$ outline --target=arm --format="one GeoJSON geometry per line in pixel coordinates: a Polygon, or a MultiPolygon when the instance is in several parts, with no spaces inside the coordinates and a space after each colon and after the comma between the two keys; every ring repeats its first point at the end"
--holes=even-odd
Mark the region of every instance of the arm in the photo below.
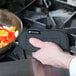
{"type": "MultiPolygon", "coordinates": [[[[72,73],[75,72],[71,69],[73,69],[74,69],[73,65],[75,63],[72,63],[75,61],[75,62],[76,64],[76,62],[74,59],[73,61],[74,57],[76,56],[71,55],[67,52],[64,52],[59,46],[52,42],[44,42],[38,39],[34,38],[30,38],[29,41],[33,46],[40,48],[38,51],[34,52],[33,53],[33,57],[40,61],[42,64],[51,65],[55,67],[61,68],[70,69],[70,73],[71,73],[71,70],[73,71],[72,73]],[[69,67],[70,65],[70,68],[69,67]]],[[[75,76],[76,76],[76,73],[75,75],[75,76]]],[[[75,65],[75,66],[76,66],[76,65],[75,65]]],[[[72,74],[71,75],[72,76],[72,74]]],[[[74,76],[74,75],[73,75],[73,76],[74,76]]]]}

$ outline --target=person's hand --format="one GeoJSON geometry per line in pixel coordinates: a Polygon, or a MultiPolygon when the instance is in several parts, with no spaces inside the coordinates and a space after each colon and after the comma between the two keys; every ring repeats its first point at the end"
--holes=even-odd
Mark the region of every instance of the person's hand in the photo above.
{"type": "Polygon", "coordinates": [[[64,52],[59,46],[52,42],[44,42],[38,39],[34,38],[30,38],[29,41],[34,47],[36,47],[41,48],[35,52],[32,53],[33,57],[40,61],[42,64],[51,65],[55,67],[61,68],[65,68],[68,69],[69,68],[69,64],[71,60],[73,57],[74,56],[72,56],[68,53],[64,52]]]}

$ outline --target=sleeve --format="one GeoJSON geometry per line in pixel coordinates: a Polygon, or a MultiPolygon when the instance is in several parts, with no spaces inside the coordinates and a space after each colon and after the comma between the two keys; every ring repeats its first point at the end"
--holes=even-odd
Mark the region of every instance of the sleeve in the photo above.
{"type": "Polygon", "coordinates": [[[76,57],[74,57],[71,61],[69,67],[70,76],[76,76],[76,57]]]}

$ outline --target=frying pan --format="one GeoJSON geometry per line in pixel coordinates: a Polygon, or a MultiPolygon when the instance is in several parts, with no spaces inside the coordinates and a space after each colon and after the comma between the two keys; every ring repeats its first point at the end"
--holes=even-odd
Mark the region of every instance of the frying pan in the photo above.
{"type": "MultiPolygon", "coordinates": [[[[18,17],[14,14],[8,11],[9,10],[4,10],[0,9],[0,24],[4,25],[2,26],[8,26],[6,25],[11,26],[15,26],[19,32],[18,36],[17,37],[19,36],[23,28],[23,26],[22,21],[18,18],[20,17],[18,17]]],[[[1,48],[0,49],[0,55],[6,52],[10,47],[16,39],[12,41],[12,42],[5,46],[1,48]]]]}

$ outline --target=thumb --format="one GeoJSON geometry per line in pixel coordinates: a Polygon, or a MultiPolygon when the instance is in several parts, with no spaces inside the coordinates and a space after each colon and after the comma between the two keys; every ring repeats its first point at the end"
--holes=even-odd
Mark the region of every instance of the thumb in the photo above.
{"type": "Polygon", "coordinates": [[[30,38],[29,41],[34,47],[42,48],[40,47],[44,46],[44,42],[43,42],[40,40],[36,38],[30,38]]]}

